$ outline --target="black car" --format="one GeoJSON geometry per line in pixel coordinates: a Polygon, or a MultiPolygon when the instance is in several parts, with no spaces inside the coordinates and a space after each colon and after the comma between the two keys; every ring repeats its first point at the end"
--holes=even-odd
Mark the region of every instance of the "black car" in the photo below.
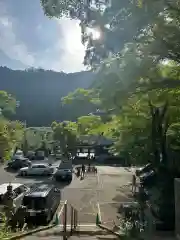
{"type": "Polygon", "coordinates": [[[152,170],[153,170],[153,167],[151,163],[149,163],[144,166],[136,170],[136,176],[139,176],[152,170]]]}
{"type": "Polygon", "coordinates": [[[27,158],[31,160],[36,160],[36,155],[34,151],[28,151],[26,155],[27,158]]]}
{"type": "Polygon", "coordinates": [[[73,172],[72,174],[72,169],[66,168],[68,169],[64,169],[58,168],[55,174],[54,175],[54,179],[57,181],[66,181],[71,182],[72,180],[72,176],[73,172]]]}
{"type": "Polygon", "coordinates": [[[57,189],[54,185],[44,184],[37,184],[31,188],[30,192],[25,195],[23,201],[23,205],[27,207],[27,213],[26,222],[29,223],[41,224],[48,223],[51,221],[60,203],[61,198],[61,194],[59,189],[57,189]]]}
{"type": "Polygon", "coordinates": [[[12,169],[17,170],[21,168],[30,166],[31,165],[31,161],[27,158],[16,158],[18,159],[13,159],[13,160],[7,163],[7,168],[8,168],[12,169]]]}

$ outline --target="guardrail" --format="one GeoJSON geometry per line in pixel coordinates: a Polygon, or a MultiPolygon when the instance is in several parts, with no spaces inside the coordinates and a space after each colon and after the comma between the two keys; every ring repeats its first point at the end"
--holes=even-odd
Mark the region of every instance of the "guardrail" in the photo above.
{"type": "Polygon", "coordinates": [[[76,231],[78,224],[78,211],[70,204],[68,204],[67,200],[66,200],[57,216],[56,215],[55,224],[58,225],[59,225],[60,221],[59,221],[61,218],[62,222],[63,240],[66,240],[70,233],[71,236],[75,230],[76,231]],[[70,221],[70,230],[69,227],[68,220],[71,220],[70,221]],[[70,211],[70,215],[69,216],[69,211],[70,211]],[[69,219],[68,216],[69,217],[71,218],[69,219]],[[68,208],[69,207],[71,208],[68,208]]]}

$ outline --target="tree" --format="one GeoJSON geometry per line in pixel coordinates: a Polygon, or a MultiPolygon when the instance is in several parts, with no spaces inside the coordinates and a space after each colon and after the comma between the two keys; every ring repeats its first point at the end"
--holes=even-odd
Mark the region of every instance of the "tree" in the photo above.
{"type": "Polygon", "coordinates": [[[12,96],[6,92],[4,91],[0,91],[0,106],[1,114],[3,115],[15,113],[15,112],[17,105],[16,99],[12,96]]]}
{"type": "Polygon", "coordinates": [[[111,1],[107,0],[96,0],[95,2],[92,0],[73,1],[67,0],[60,1],[44,0],[40,0],[45,14],[50,17],[57,17],[61,18],[65,16],[74,19],[78,19],[80,23],[82,35],[82,41],[86,46],[86,54],[83,62],[87,65],[96,65],[114,55],[120,55],[121,50],[123,49],[126,43],[133,42],[148,26],[154,22],[159,12],[163,10],[164,5],[156,3],[157,2],[143,1],[142,7],[138,7],[138,1],[121,1],[115,0],[111,1]],[[100,33],[100,38],[97,39],[93,33],[97,31],[100,33]]]}
{"type": "MultiPolygon", "coordinates": [[[[177,175],[173,172],[167,152],[171,147],[168,140],[169,135],[173,139],[180,135],[173,130],[174,126],[179,125],[179,110],[176,110],[179,105],[179,63],[180,55],[179,40],[180,32],[179,1],[170,2],[160,0],[156,1],[144,0],[138,1],[139,5],[137,7],[137,1],[121,1],[117,0],[111,1],[76,1],[58,1],[42,0],[42,5],[46,15],[59,17],[66,16],[79,20],[82,31],[82,41],[86,47],[86,54],[84,60],[85,65],[99,67],[99,72],[98,76],[101,81],[95,84],[101,90],[99,97],[110,108],[114,108],[116,116],[117,124],[109,131],[115,140],[114,150],[128,159],[130,163],[134,161],[136,163],[152,159],[159,171],[159,183],[162,183],[160,189],[161,200],[161,205],[160,209],[171,209],[173,205],[165,194],[169,189],[173,189],[173,178],[177,175]],[[93,31],[99,31],[102,36],[96,40],[93,36],[93,31]],[[166,179],[166,185],[170,182],[170,187],[163,185],[166,179]],[[169,62],[171,66],[164,66],[169,62]],[[162,69],[167,76],[163,76],[162,69]]],[[[160,211],[162,219],[167,222],[167,213],[160,211]]],[[[170,193],[171,201],[174,193],[170,193]]],[[[174,212],[171,216],[172,224],[174,212]]]]}
{"type": "Polygon", "coordinates": [[[101,123],[102,125],[101,117],[93,115],[88,115],[90,116],[84,116],[80,117],[77,119],[78,131],[79,135],[84,135],[89,134],[91,130],[96,129],[98,128],[101,123]]]}
{"type": "Polygon", "coordinates": [[[8,159],[11,157],[13,149],[20,146],[23,138],[24,131],[24,127],[22,123],[18,121],[10,121],[6,119],[6,115],[10,114],[15,113],[16,105],[16,100],[9,94],[3,91],[0,91],[0,107],[1,111],[0,122],[0,157],[3,162],[4,159],[8,159]]]}
{"type": "Polygon", "coordinates": [[[76,123],[67,121],[61,123],[53,122],[51,126],[54,134],[53,135],[54,140],[59,146],[61,150],[61,151],[65,157],[69,157],[69,153],[70,153],[74,154],[76,146],[77,134],[77,127],[76,123]]]}
{"type": "Polygon", "coordinates": [[[87,89],[79,88],[74,91],[75,92],[71,92],[66,96],[61,99],[61,100],[63,107],[64,107],[68,108],[72,115],[72,118],[75,119],[83,115],[86,115],[97,110],[95,109],[97,108],[101,105],[100,104],[98,96],[99,92],[95,89],[87,89]]]}

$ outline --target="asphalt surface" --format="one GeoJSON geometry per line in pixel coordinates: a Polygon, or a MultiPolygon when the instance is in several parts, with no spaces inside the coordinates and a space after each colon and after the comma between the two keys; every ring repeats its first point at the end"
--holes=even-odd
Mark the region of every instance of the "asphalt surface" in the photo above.
{"type": "MultiPolygon", "coordinates": [[[[72,181],[68,186],[66,183],[58,182],[53,182],[60,190],[61,188],[62,201],[68,200],[68,223],[70,223],[70,210],[72,205],[78,212],[78,222],[81,224],[94,224],[96,221],[96,217],[98,213],[101,221],[105,224],[110,225],[114,224],[117,220],[117,212],[121,202],[126,202],[131,201],[130,186],[126,186],[130,183],[132,176],[131,171],[122,167],[97,166],[98,174],[90,173],[86,174],[84,179],[82,181],[74,175],[72,181]]],[[[11,182],[22,183],[27,185],[31,185],[37,183],[52,183],[52,177],[19,177],[16,173],[8,172],[1,166],[0,169],[0,184],[5,183],[11,182]]],[[[54,168],[59,165],[60,161],[57,161],[53,163],[54,168]]],[[[47,161],[38,161],[39,162],[48,162],[47,161]]],[[[36,161],[32,161],[35,163],[36,161]]]]}
{"type": "MultiPolygon", "coordinates": [[[[49,181],[50,179],[51,178],[43,177],[34,176],[36,177],[23,177],[17,176],[17,172],[9,171],[8,171],[5,169],[6,165],[2,166],[0,166],[0,184],[5,183],[21,183],[29,186],[30,185],[37,183],[40,183],[45,181],[49,181]]],[[[36,161],[32,161],[33,164],[38,163],[48,163],[48,159],[44,160],[36,161]]],[[[54,167],[55,167],[59,166],[60,162],[60,160],[52,162],[54,167]]]]}

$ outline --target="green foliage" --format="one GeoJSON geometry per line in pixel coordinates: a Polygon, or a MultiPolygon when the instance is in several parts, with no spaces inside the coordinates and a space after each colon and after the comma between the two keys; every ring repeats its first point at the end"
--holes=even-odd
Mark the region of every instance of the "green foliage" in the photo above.
{"type": "Polygon", "coordinates": [[[77,89],[73,92],[70,93],[66,96],[62,98],[62,103],[65,104],[71,104],[75,102],[76,101],[80,104],[82,104],[84,102],[99,103],[98,92],[94,89],[87,89],[79,88],[77,89]]]}
{"type": "Polygon", "coordinates": [[[72,92],[71,92],[66,96],[61,99],[61,101],[64,107],[68,108],[71,113],[72,117],[76,119],[80,116],[82,115],[86,115],[97,110],[95,109],[101,105],[101,103],[99,97],[99,92],[95,89],[87,89],[79,88],[72,92]]]}
{"type": "Polygon", "coordinates": [[[6,219],[3,213],[0,213],[0,215],[2,222],[0,228],[0,239],[2,240],[3,239],[7,239],[10,235],[10,234],[7,227],[6,220],[6,219]]]}
{"type": "Polygon", "coordinates": [[[52,148],[53,138],[53,133],[51,127],[28,127],[30,128],[26,128],[24,135],[23,141],[22,143],[23,151],[26,152],[29,150],[33,150],[34,151],[40,148],[42,148],[42,145],[46,145],[45,149],[50,149],[52,148]]]}
{"type": "Polygon", "coordinates": [[[89,134],[91,130],[96,129],[98,128],[100,124],[102,124],[101,118],[99,116],[89,115],[90,116],[85,116],[79,117],[77,121],[78,129],[79,134],[84,135],[89,134]]]}
{"type": "Polygon", "coordinates": [[[56,145],[59,145],[61,152],[66,156],[68,156],[68,152],[69,152],[73,153],[75,149],[76,145],[77,137],[77,127],[76,123],[68,121],[64,122],[58,123],[57,122],[53,122],[51,126],[53,131],[53,136],[54,140],[56,143],[56,145]]]}
{"type": "Polygon", "coordinates": [[[17,104],[17,103],[14,97],[11,96],[11,95],[4,91],[0,91],[0,104],[1,114],[4,115],[10,113],[10,114],[15,113],[16,108],[17,104]]]}
{"type": "Polygon", "coordinates": [[[16,147],[20,147],[23,137],[24,131],[23,127],[21,123],[16,121],[15,122],[11,121],[13,122],[4,119],[3,121],[1,118],[0,123],[0,157],[3,159],[7,160],[11,157],[12,153],[12,150],[16,147]]]}
{"type": "Polygon", "coordinates": [[[15,111],[16,105],[16,101],[12,96],[7,93],[3,91],[0,91],[0,107],[2,111],[1,110],[0,125],[0,158],[3,160],[7,160],[11,158],[12,152],[15,147],[20,147],[23,138],[24,132],[24,127],[21,122],[17,121],[11,121],[7,120],[4,116],[4,114],[10,113],[14,113],[15,111]]]}
{"type": "Polygon", "coordinates": [[[133,42],[141,34],[143,29],[146,29],[149,25],[153,23],[159,12],[163,9],[163,5],[155,2],[145,1],[142,7],[138,7],[138,1],[115,0],[111,1],[107,0],[103,1],[99,0],[94,1],[92,0],[87,1],[85,0],[80,1],[78,0],[70,1],[64,0],[62,1],[58,0],[54,1],[50,0],[40,0],[45,14],[50,17],[57,17],[61,18],[65,16],[74,19],[78,19],[80,23],[82,35],[82,41],[86,47],[86,54],[83,62],[87,65],[97,65],[111,56],[120,53],[126,43],[133,42]],[[99,31],[100,35],[99,39],[94,38],[91,30],[99,31]]]}
{"type": "MultiPolygon", "coordinates": [[[[152,114],[150,111],[149,103],[160,108],[168,101],[167,122],[167,130],[166,134],[168,147],[178,148],[179,131],[175,131],[180,122],[179,117],[179,89],[180,84],[179,77],[180,72],[179,63],[180,56],[179,39],[180,34],[179,27],[180,23],[179,12],[179,0],[171,3],[162,0],[154,1],[147,0],[139,1],[121,1],[117,0],[111,1],[74,1],[59,1],[41,0],[42,6],[45,14],[51,17],[61,17],[66,16],[71,18],[80,20],[80,24],[82,32],[82,41],[86,47],[85,64],[98,67],[97,81],[93,85],[94,89],[97,89],[98,94],[96,98],[100,104],[101,108],[106,110],[113,109],[113,117],[108,121],[95,124],[90,117],[86,116],[81,118],[83,124],[82,133],[98,133],[103,129],[104,134],[115,139],[115,143],[113,151],[126,157],[130,162],[139,163],[146,162],[152,158],[152,114]],[[98,30],[101,34],[100,39],[93,39],[93,34],[88,34],[89,29],[98,30]]],[[[94,97],[92,91],[84,90],[76,90],[78,91],[65,98],[66,102],[73,104],[77,101],[85,104],[85,99],[90,103],[94,97]]]]}

